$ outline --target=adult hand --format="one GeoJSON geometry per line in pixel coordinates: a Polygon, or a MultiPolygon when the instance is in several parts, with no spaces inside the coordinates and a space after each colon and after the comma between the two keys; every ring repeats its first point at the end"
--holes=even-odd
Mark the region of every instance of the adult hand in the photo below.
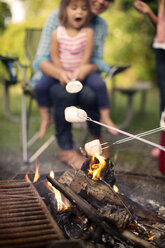
{"type": "Polygon", "coordinates": [[[73,79],[72,73],[68,71],[66,71],[62,69],[61,69],[59,73],[59,78],[58,79],[60,82],[62,86],[67,86],[65,85],[73,79]]]}
{"type": "Polygon", "coordinates": [[[134,2],[134,7],[141,13],[145,14],[149,14],[151,12],[151,8],[145,3],[143,1],[137,0],[134,2]]]}

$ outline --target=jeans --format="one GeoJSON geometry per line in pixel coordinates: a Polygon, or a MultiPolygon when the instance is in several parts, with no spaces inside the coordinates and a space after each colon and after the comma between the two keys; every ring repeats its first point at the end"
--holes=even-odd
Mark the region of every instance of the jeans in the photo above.
{"type": "Polygon", "coordinates": [[[165,110],[165,50],[163,49],[155,49],[156,63],[156,67],[157,77],[158,85],[160,92],[160,110],[161,112],[165,110]]]}
{"type": "MultiPolygon", "coordinates": [[[[110,107],[110,103],[108,94],[107,90],[106,85],[101,76],[97,73],[92,73],[88,75],[88,76],[83,82],[83,86],[84,86],[88,85],[96,94],[98,106],[99,109],[103,109],[108,108],[110,107]]],[[[43,75],[39,81],[37,83],[34,89],[37,102],[40,107],[46,107],[50,106],[50,102],[51,102],[50,98],[49,89],[55,84],[59,84],[59,81],[53,78],[43,75]]]]}
{"type": "Polygon", "coordinates": [[[49,90],[54,84],[58,84],[59,82],[59,81],[53,78],[49,77],[44,74],[41,78],[37,83],[34,88],[35,94],[36,99],[39,106],[40,107],[49,107],[51,105],[51,101],[50,97],[49,90]]]}
{"type": "MultiPolygon", "coordinates": [[[[64,111],[66,107],[71,106],[77,106],[81,108],[86,111],[88,117],[92,118],[94,120],[99,121],[100,119],[99,109],[104,108],[109,108],[110,103],[107,91],[106,86],[100,75],[97,73],[92,73],[86,77],[83,83],[83,89],[79,93],[73,94],[68,93],[63,86],[59,82],[59,81],[44,74],[41,79],[37,83],[35,87],[35,93],[36,97],[39,107],[47,107],[53,104],[53,108],[54,112],[53,112],[55,127],[56,136],[58,144],[61,148],[65,150],[69,150],[73,149],[73,142],[71,128],[72,130],[72,124],[66,121],[64,115],[64,111]]],[[[88,128],[91,135],[98,137],[100,137],[101,131],[101,127],[98,125],[89,121],[87,121],[88,128]]]]}
{"type": "MultiPolygon", "coordinates": [[[[97,99],[96,95],[90,87],[86,85],[85,84],[83,88],[79,93],[73,94],[68,93],[63,86],[59,83],[55,83],[50,89],[51,102],[52,101],[53,102],[54,114],[54,119],[56,130],[56,136],[58,144],[61,148],[65,150],[69,150],[73,149],[73,142],[71,128],[72,128],[72,124],[66,121],[64,115],[64,111],[66,107],[73,106],[78,106],[84,110],[86,111],[88,117],[89,117],[97,121],[99,121],[100,117],[97,105],[97,99]]],[[[87,123],[90,133],[98,137],[100,136],[101,129],[100,126],[94,123],[87,121],[87,123]]]]}

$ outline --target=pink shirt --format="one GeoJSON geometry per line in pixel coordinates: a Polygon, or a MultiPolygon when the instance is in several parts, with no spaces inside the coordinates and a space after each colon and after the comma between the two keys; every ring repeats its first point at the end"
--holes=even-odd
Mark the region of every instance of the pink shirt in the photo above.
{"type": "Polygon", "coordinates": [[[65,70],[73,72],[79,65],[82,59],[84,53],[84,49],[86,45],[87,39],[87,33],[85,28],[81,29],[79,33],[74,37],[69,37],[64,26],[60,26],[57,30],[57,38],[59,45],[59,54],[60,60],[65,70]]]}

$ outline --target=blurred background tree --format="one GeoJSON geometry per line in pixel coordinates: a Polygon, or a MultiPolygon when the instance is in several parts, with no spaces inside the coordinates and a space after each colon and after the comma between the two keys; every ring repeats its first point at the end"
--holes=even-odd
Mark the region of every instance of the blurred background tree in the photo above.
{"type": "MultiPolygon", "coordinates": [[[[105,47],[105,54],[104,58],[106,62],[112,65],[122,65],[131,64],[131,69],[126,72],[123,80],[123,75],[118,76],[119,80],[117,80],[119,84],[126,85],[131,84],[138,80],[147,81],[155,81],[155,74],[154,53],[152,47],[153,38],[155,33],[155,27],[150,22],[147,17],[139,13],[134,9],[132,0],[116,0],[109,9],[102,16],[105,18],[109,25],[108,36],[105,47]]],[[[7,51],[11,56],[18,56],[22,61],[24,58],[24,43],[25,27],[38,27],[42,28],[48,16],[52,10],[58,8],[59,0],[50,1],[44,0],[20,0],[23,4],[26,15],[25,21],[21,23],[14,23],[6,22],[11,15],[11,13],[8,5],[0,1],[0,10],[3,9],[0,13],[0,22],[1,38],[0,53],[4,55],[7,51]]],[[[151,6],[155,13],[157,12],[157,1],[145,0],[151,6]]]]}
{"type": "Polygon", "coordinates": [[[7,3],[0,1],[0,34],[6,27],[6,23],[10,20],[12,15],[11,12],[9,5],[7,3]]]}

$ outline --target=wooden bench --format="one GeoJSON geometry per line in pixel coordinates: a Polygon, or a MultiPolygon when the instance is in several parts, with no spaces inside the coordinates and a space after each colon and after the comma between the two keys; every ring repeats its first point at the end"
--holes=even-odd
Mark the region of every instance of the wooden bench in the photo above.
{"type": "MultiPolygon", "coordinates": [[[[148,91],[152,88],[152,83],[150,82],[136,82],[132,87],[128,88],[113,87],[112,91],[113,97],[114,98],[115,98],[114,94],[116,93],[114,92],[119,92],[127,97],[128,99],[125,116],[124,122],[119,125],[120,130],[121,129],[126,129],[130,126],[133,116],[133,104],[134,96],[138,93],[142,94],[141,95],[140,107],[139,112],[142,115],[144,113],[146,104],[147,96],[148,91]]],[[[113,102],[114,104],[114,101],[113,102]]]]}
{"type": "Polygon", "coordinates": [[[125,65],[127,66],[112,66],[110,71],[108,75],[105,78],[105,82],[108,83],[111,79],[112,81],[112,87],[110,97],[111,95],[111,100],[113,108],[115,108],[115,102],[116,98],[115,96],[115,92],[118,92],[126,96],[128,101],[127,100],[127,104],[125,113],[125,117],[124,121],[120,124],[118,126],[119,129],[126,129],[130,126],[133,116],[133,100],[136,93],[140,93],[141,95],[140,110],[140,114],[142,114],[144,113],[147,97],[147,93],[152,87],[152,83],[150,82],[139,82],[135,83],[132,87],[127,88],[117,87],[116,84],[116,80],[114,76],[119,73],[124,71],[130,68],[132,66],[128,65],[125,65]]]}

